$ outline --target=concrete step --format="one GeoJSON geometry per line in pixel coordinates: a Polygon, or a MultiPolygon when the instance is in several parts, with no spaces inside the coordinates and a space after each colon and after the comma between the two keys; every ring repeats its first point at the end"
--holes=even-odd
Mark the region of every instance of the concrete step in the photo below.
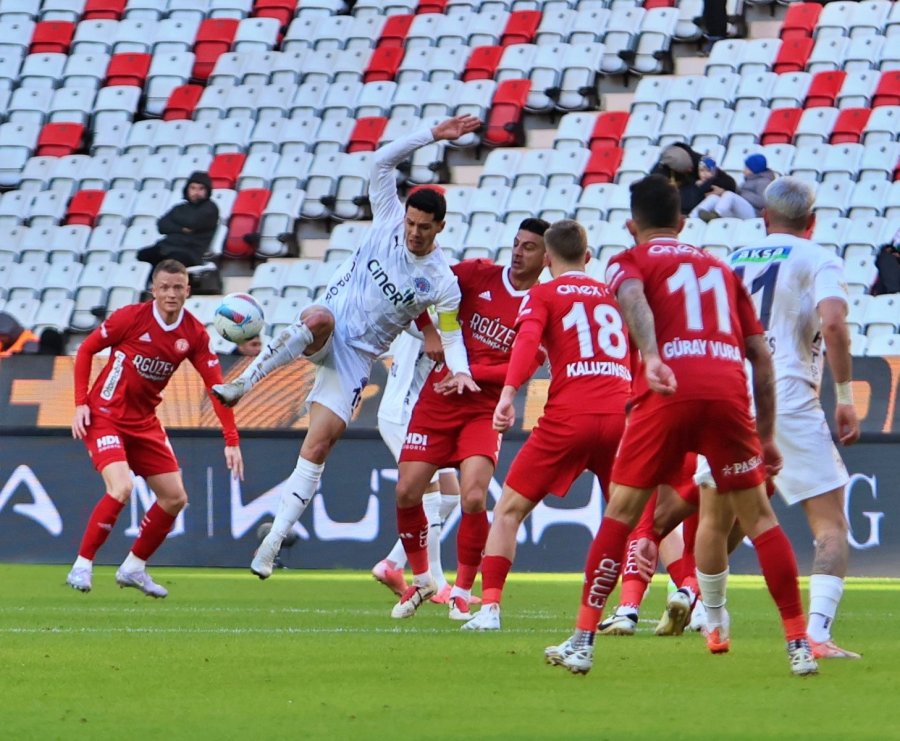
{"type": "Polygon", "coordinates": [[[634,94],[630,92],[618,92],[614,93],[605,93],[601,95],[601,109],[604,111],[629,111],[631,107],[634,98],[634,94]]]}
{"type": "Polygon", "coordinates": [[[676,58],[675,63],[675,72],[677,76],[692,75],[704,75],[707,58],[699,56],[685,56],[676,58]]]}
{"type": "Polygon", "coordinates": [[[475,186],[477,185],[483,171],[483,165],[454,165],[450,167],[450,182],[455,185],[475,186]]]}
{"type": "Polygon", "coordinates": [[[552,148],[557,129],[555,127],[551,128],[536,128],[526,131],[526,148],[533,149],[539,148],[548,149],[552,148]]]}
{"type": "Polygon", "coordinates": [[[330,239],[303,238],[300,242],[300,257],[308,259],[322,259],[330,243],[330,239]]]}
{"type": "Polygon", "coordinates": [[[247,292],[249,289],[252,282],[252,276],[236,276],[227,276],[223,278],[223,294],[228,294],[238,292],[247,292]]]}
{"type": "Polygon", "coordinates": [[[756,20],[749,23],[748,37],[751,39],[774,38],[779,38],[780,33],[782,26],[782,20],[756,20]]]}

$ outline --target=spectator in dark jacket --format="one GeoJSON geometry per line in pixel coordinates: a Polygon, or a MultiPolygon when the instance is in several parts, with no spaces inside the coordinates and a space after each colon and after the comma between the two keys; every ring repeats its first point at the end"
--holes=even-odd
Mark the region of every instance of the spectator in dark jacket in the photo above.
{"type": "Polygon", "coordinates": [[[877,277],[871,291],[873,295],[900,293],[900,230],[894,236],[892,242],[882,246],[876,259],[877,277]]]}
{"type": "Polygon", "coordinates": [[[185,202],[178,204],[160,218],[157,223],[157,230],[164,235],[157,243],[138,252],[138,259],[149,263],[154,266],[165,259],[175,259],[189,267],[201,264],[214,236],[218,223],[219,214],[217,205],[211,200],[212,182],[208,174],[202,171],[195,171],[189,178],[184,189],[185,202]]]}
{"type": "Polygon", "coordinates": [[[698,165],[701,157],[689,145],[682,143],[675,143],[665,148],[662,152],[659,160],[652,170],[652,174],[661,174],[669,178],[678,189],[681,200],[681,212],[685,215],[689,214],[703,198],[703,194],[696,184],[698,177],[698,165]]]}
{"type": "Polygon", "coordinates": [[[700,218],[707,222],[720,217],[751,219],[761,215],[765,189],[775,177],[774,173],[768,169],[765,157],[759,153],[746,158],[744,172],[744,184],[738,189],[732,177],[718,168],[714,160],[708,157],[701,161],[701,174],[699,183],[703,182],[702,188],[708,193],[702,202],[691,212],[691,216],[700,218]],[[760,203],[760,208],[756,207],[755,203],[760,203]]]}

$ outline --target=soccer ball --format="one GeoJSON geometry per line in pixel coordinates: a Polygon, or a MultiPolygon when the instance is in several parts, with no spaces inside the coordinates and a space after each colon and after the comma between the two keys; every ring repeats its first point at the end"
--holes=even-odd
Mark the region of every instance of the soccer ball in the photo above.
{"type": "Polygon", "coordinates": [[[233,293],[224,297],[221,303],[215,310],[213,323],[218,333],[228,341],[238,344],[242,343],[259,335],[265,324],[263,309],[253,297],[244,293],[233,293]]]}

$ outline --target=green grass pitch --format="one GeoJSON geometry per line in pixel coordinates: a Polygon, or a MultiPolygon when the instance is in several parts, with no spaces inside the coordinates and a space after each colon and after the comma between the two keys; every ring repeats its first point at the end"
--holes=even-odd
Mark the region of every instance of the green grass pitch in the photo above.
{"type": "Polygon", "coordinates": [[[66,566],[0,565],[0,673],[0,739],[391,739],[886,739],[899,737],[900,646],[897,639],[900,581],[850,579],[836,630],[841,642],[864,653],[864,660],[820,662],[819,677],[791,677],[775,612],[759,577],[734,577],[731,582],[732,652],[722,656],[709,655],[699,634],[660,639],[651,633],[664,604],[664,579],[648,595],[638,636],[599,638],[594,671],[582,678],[542,663],[543,646],[562,641],[570,633],[580,588],[579,575],[513,575],[506,589],[502,633],[462,634],[441,605],[425,605],[414,619],[397,622],[388,617],[393,598],[364,573],[282,571],[262,583],[243,570],[155,569],[154,577],[170,589],[169,599],[157,601],[115,586],[112,567],[96,569],[93,593],[82,595],[64,586],[66,566]]]}

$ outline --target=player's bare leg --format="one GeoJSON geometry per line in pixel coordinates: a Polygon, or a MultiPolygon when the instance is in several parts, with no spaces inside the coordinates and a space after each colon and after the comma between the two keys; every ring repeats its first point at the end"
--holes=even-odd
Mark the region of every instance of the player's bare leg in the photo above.
{"type": "Polygon", "coordinates": [[[147,477],[147,483],[157,497],[157,501],[150,507],[143,518],[138,536],[131,550],[116,573],[116,582],[122,587],[134,587],[155,598],[165,598],[169,592],[163,587],[155,583],[146,571],[146,562],[162,544],[173,526],[178,515],[187,504],[188,499],[180,472],[170,472],[147,477]]]}
{"type": "Polygon", "coordinates": [[[695,550],[697,577],[707,617],[706,641],[711,653],[726,653],[730,647],[730,619],[726,607],[726,592],[728,573],[728,560],[727,539],[735,521],[735,515],[729,496],[719,496],[715,490],[705,486],[701,490],[700,513],[695,550]]]}
{"type": "MultiPolygon", "coordinates": [[[[452,513],[459,507],[460,497],[460,487],[458,478],[455,470],[439,472],[439,491],[436,498],[437,506],[437,516],[440,527],[434,529],[433,524],[429,531],[429,544],[428,548],[430,569],[434,578],[439,591],[430,601],[441,604],[448,604],[451,588],[444,574],[441,555],[441,539],[445,524],[452,513]]],[[[431,525],[431,516],[427,499],[429,495],[426,494],[426,501],[423,502],[431,525]]]]}
{"type": "Polygon", "coordinates": [[[328,309],[319,305],[313,305],[303,310],[297,322],[287,327],[268,343],[247,368],[234,380],[213,386],[212,391],[219,400],[227,406],[235,406],[248,391],[270,373],[276,369],[291,362],[304,355],[312,355],[323,347],[334,330],[334,317],[328,309]]]}
{"type": "Polygon", "coordinates": [[[765,485],[761,484],[753,488],[733,491],[728,496],[743,530],[753,543],[765,581],[780,614],[785,635],[792,672],[796,675],[808,675],[817,673],[817,666],[806,636],[806,621],[803,612],[799,588],[797,563],[790,543],[779,524],[766,495],[765,485]]]}
{"type": "Polygon", "coordinates": [[[274,563],[284,539],[310,503],[317,490],[326,459],[346,428],[343,419],[322,404],[313,401],[310,406],[308,431],[301,447],[295,468],[283,485],[279,502],[279,507],[270,531],[258,547],[250,566],[251,571],[261,579],[267,579],[272,573],[274,563]]]}
{"type": "Polygon", "coordinates": [[[494,472],[494,461],[484,456],[476,455],[463,460],[460,466],[460,485],[462,514],[457,537],[457,576],[450,593],[449,606],[449,618],[455,620],[468,620],[471,616],[469,605],[471,598],[471,590],[480,567],[490,527],[486,510],[487,490],[494,472]]]}
{"type": "Polygon", "coordinates": [[[562,644],[545,648],[545,659],[548,663],[563,666],[574,673],[588,673],[593,665],[593,648],[595,633],[607,600],[617,583],[625,553],[626,544],[631,531],[639,519],[650,496],[652,489],[641,489],[614,483],[610,487],[611,495],[599,529],[589,549],[586,561],[583,591],[574,635],[562,644]]]}
{"type": "Polygon", "coordinates": [[[860,658],[860,654],[838,647],[832,639],[831,628],[842,596],[849,555],[847,531],[848,527],[844,511],[844,493],[842,487],[801,502],[815,540],[815,553],[809,591],[810,595],[809,617],[807,629],[809,640],[816,658],[860,658]]]}
{"type": "Polygon", "coordinates": [[[422,461],[400,461],[398,468],[398,482],[396,492],[397,520],[398,531],[413,573],[412,583],[403,594],[392,610],[391,616],[398,619],[412,617],[422,603],[436,594],[437,590],[429,568],[428,545],[429,525],[422,502],[425,491],[437,470],[438,466],[422,461]]]}
{"type": "Polygon", "coordinates": [[[485,547],[482,563],[482,607],[470,620],[461,626],[462,631],[495,631],[501,628],[500,607],[504,585],[516,553],[516,535],[521,524],[537,504],[523,496],[506,484],[500,499],[493,511],[493,518],[485,547]]]}
{"type": "Polygon", "coordinates": [[[94,557],[111,532],[122,509],[130,497],[133,489],[133,480],[129,466],[125,461],[116,461],[105,466],[101,472],[105,487],[106,493],[95,507],[86,526],[76,559],[66,579],[67,584],[78,591],[89,592],[92,588],[92,570],[94,557]]]}

